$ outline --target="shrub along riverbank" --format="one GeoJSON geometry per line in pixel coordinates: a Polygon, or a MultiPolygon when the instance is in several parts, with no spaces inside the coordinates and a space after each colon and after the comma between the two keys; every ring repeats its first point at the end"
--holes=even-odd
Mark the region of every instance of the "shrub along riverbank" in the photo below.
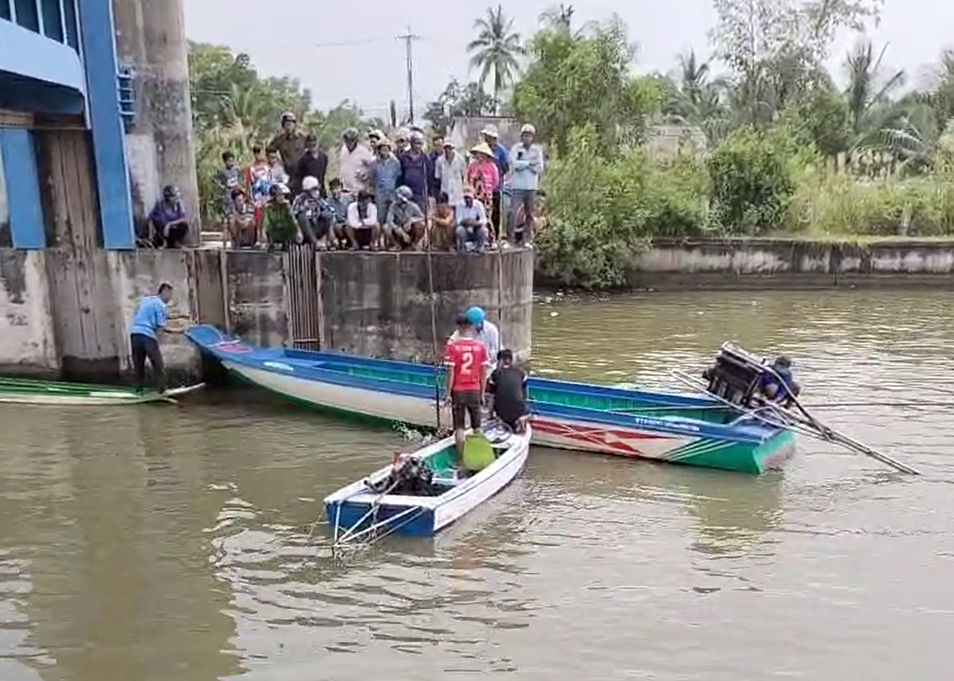
{"type": "Polygon", "coordinates": [[[591,128],[576,132],[563,155],[550,161],[547,173],[548,227],[538,240],[538,269],[546,280],[583,288],[610,288],[624,284],[633,257],[649,248],[654,237],[790,236],[796,238],[851,241],[866,237],[937,237],[954,234],[954,166],[943,160],[930,173],[906,176],[866,177],[834,167],[809,143],[799,137],[798,130],[782,125],[761,133],[747,127],[737,130],[707,156],[686,152],[666,162],[652,161],[644,150],[625,151],[613,159],[595,154],[591,128]]]}

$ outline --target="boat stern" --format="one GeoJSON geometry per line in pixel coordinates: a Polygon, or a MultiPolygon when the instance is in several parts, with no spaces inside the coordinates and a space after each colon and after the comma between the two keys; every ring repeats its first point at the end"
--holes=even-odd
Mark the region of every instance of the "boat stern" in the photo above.
{"type": "Polygon", "coordinates": [[[434,509],[422,506],[382,503],[357,499],[340,501],[328,499],[325,502],[326,517],[336,536],[340,537],[345,533],[352,535],[369,530],[374,525],[378,526],[380,533],[392,533],[405,536],[430,537],[436,533],[434,509]]]}

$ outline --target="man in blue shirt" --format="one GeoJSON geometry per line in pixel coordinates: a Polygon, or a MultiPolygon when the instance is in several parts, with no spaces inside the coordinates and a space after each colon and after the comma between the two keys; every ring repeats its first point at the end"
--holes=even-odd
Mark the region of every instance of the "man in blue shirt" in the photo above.
{"type": "Polygon", "coordinates": [[[158,332],[181,333],[181,331],[166,329],[169,318],[168,304],[172,297],[173,289],[171,284],[163,282],[159,287],[156,295],[144,298],[139,304],[132,319],[130,335],[132,361],[135,374],[136,387],[140,392],[145,388],[145,365],[147,357],[151,364],[158,390],[163,393],[166,389],[163,359],[159,344],[158,332]]]}
{"type": "Polygon", "coordinates": [[[800,386],[795,379],[792,371],[790,359],[785,356],[778,356],[770,369],[762,373],[761,392],[762,396],[771,401],[777,402],[785,406],[790,406],[800,393],[800,386]]]}

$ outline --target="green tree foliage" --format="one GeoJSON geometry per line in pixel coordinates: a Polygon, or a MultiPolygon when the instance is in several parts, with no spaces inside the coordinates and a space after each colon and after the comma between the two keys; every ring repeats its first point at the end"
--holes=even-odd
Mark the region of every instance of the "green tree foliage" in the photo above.
{"type": "Polygon", "coordinates": [[[473,82],[463,85],[453,78],[435,101],[428,103],[423,118],[430,123],[435,130],[444,133],[448,131],[456,118],[465,117],[477,117],[493,115],[497,108],[497,101],[478,84],[473,82]]]}
{"type": "Polygon", "coordinates": [[[487,81],[491,80],[491,91],[495,101],[499,102],[504,92],[512,83],[519,69],[518,57],[524,52],[519,34],[513,30],[513,20],[506,17],[501,6],[495,8],[488,8],[484,16],[475,20],[474,27],[479,34],[466,48],[471,57],[471,67],[479,70],[479,86],[484,87],[487,81]]]}
{"type": "Polygon", "coordinates": [[[711,199],[713,220],[724,232],[757,235],[782,229],[785,225],[787,207],[795,188],[791,173],[773,140],[764,134],[749,128],[739,128],[708,158],[708,170],[713,183],[711,199]]]}
{"type": "Polygon", "coordinates": [[[333,147],[346,127],[383,127],[381,121],[366,118],[355,103],[346,101],[327,112],[313,110],[309,91],[302,88],[297,79],[259,76],[246,54],[234,55],[228,47],[189,42],[189,71],[192,96],[201,216],[207,221],[215,219],[221,197],[213,179],[224,151],[231,150],[241,164],[251,161],[251,147],[256,144],[265,145],[279,131],[281,114],[287,110],[295,113],[302,128],[314,133],[326,149],[333,147]]]}
{"type": "Polygon", "coordinates": [[[537,33],[529,43],[530,62],[514,90],[514,111],[518,118],[534,122],[541,136],[558,153],[567,150],[573,129],[591,125],[596,134],[598,153],[609,155],[618,153],[622,145],[641,142],[649,117],[659,110],[662,94],[653,77],[633,77],[631,70],[635,50],[628,37],[626,26],[616,18],[583,35],[557,29],[546,29],[537,33]]]}
{"type": "Polygon", "coordinates": [[[675,236],[702,233],[705,224],[704,175],[691,156],[668,168],[652,163],[644,153],[635,149],[627,149],[618,157],[608,158],[599,152],[604,142],[591,124],[571,132],[565,154],[551,161],[547,171],[548,225],[539,238],[538,265],[545,278],[557,283],[592,288],[601,288],[622,285],[633,255],[645,249],[653,236],[675,236]]]}

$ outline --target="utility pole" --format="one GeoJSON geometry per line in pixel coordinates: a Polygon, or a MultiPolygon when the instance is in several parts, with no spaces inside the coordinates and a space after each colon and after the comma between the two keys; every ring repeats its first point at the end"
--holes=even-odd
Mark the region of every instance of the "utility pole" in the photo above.
{"type": "Polygon", "coordinates": [[[413,124],[415,119],[414,110],[413,62],[413,42],[420,40],[420,36],[413,35],[409,25],[405,34],[397,36],[396,39],[404,41],[405,45],[407,77],[407,93],[409,112],[409,121],[413,124]]]}

